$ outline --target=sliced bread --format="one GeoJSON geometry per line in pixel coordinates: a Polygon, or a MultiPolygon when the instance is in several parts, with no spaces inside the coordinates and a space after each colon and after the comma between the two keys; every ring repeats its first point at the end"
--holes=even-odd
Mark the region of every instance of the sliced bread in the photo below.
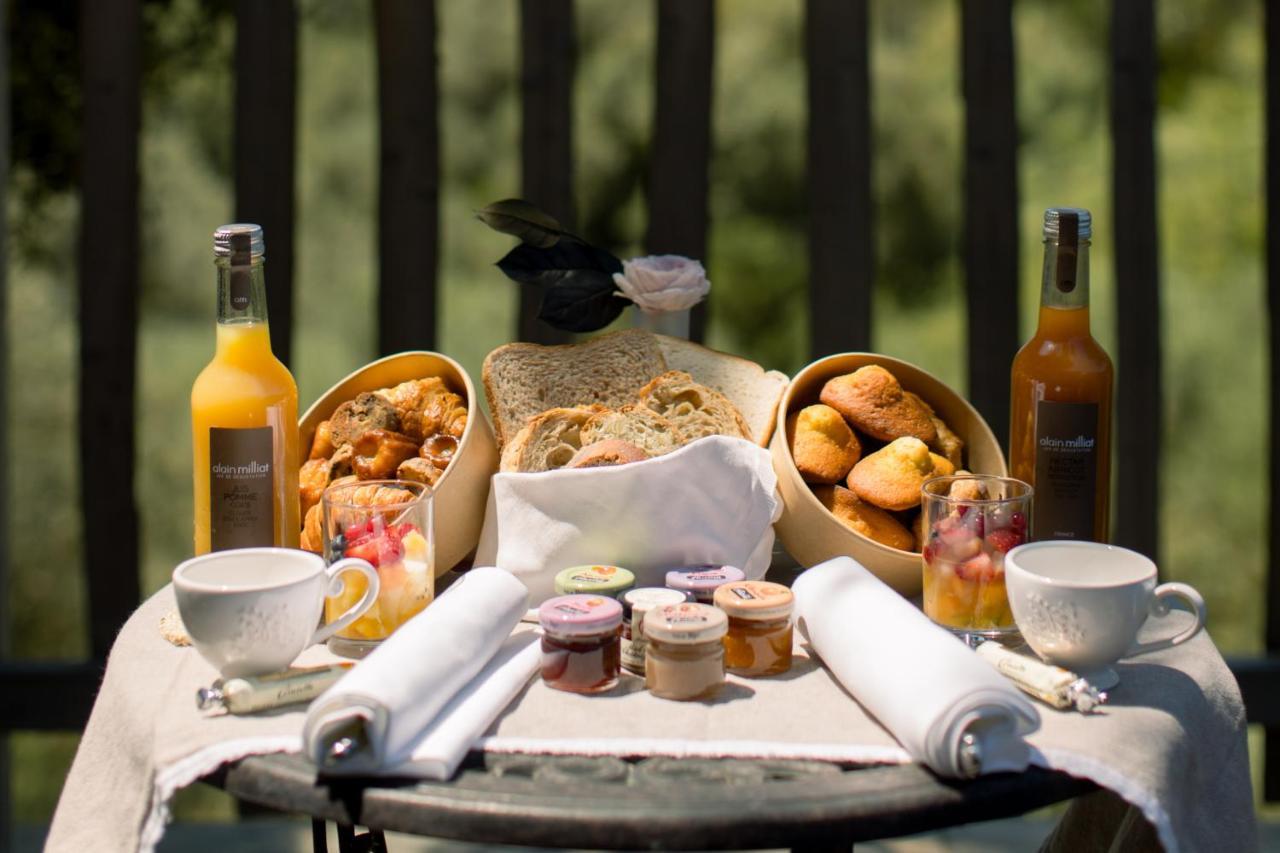
{"type": "Polygon", "coordinates": [[[593,416],[606,410],[600,406],[553,408],[531,418],[525,426],[518,431],[502,450],[499,469],[504,472],[539,472],[565,467],[582,447],[580,432],[584,424],[593,416]]]}
{"type": "Polygon", "coordinates": [[[588,446],[607,439],[620,439],[642,449],[650,456],[657,456],[675,449],[685,443],[685,439],[673,422],[642,405],[634,404],[615,410],[598,413],[586,421],[580,432],[582,445],[588,446]]]}
{"type": "Polygon", "coordinates": [[[526,343],[514,343],[501,346],[490,352],[483,363],[482,376],[498,443],[501,448],[512,440],[531,418],[550,409],[596,404],[616,409],[635,401],[635,391],[668,368],[654,335],[646,330],[630,329],[607,334],[579,344],[548,346],[526,343]]]}
{"type": "Polygon", "coordinates": [[[688,442],[710,435],[724,435],[751,439],[750,428],[732,402],[720,392],[694,381],[688,373],[681,371],[668,371],[649,382],[639,393],[639,399],[642,404],[672,422],[688,442]]]}
{"type": "Polygon", "coordinates": [[[779,402],[789,382],[787,375],[775,370],[765,371],[760,365],[747,359],[708,348],[689,341],[658,334],[657,340],[668,369],[687,372],[696,381],[721,393],[737,407],[749,427],[749,439],[763,447],[767,447],[775,428],[779,402]]]}

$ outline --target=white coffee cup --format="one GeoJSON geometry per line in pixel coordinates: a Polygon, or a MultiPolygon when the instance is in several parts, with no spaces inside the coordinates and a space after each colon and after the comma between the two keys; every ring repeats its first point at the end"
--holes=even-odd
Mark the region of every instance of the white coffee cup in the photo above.
{"type": "Polygon", "coordinates": [[[286,668],[308,646],[319,643],[363,614],[374,603],[380,587],[378,573],[366,560],[345,557],[327,568],[320,555],[293,549],[263,547],[220,551],[189,559],[173,571],[174,591],[182,621],[197,651],[225,677],[271,673],[286,668]],[[342,593],[342,572],[359,571],[367,577],[368,587],[360,601],[336,620],[317,628],[325,597],[342,593]]]}
{"type": "Polygon", "coordinates": [[[1205,626],[1206,606],[1197,590],[1183,583],[1156,584],[1156,563],[1140,553],[1119,547],[1084,541],[1043,541],[1016,546],[1005,557],[1005,582],[1014,619],[1025,641],[1042,659],[1074,671],[1101,689],[1107,689],[1120,681],[1111,665],[1121,658],[1171,647],[1189,640],[1205,626]],[[1186,601],[1195,617],[1194,624],[1177,633],[1155,641],[1136,643],[1137,634],[1149,617],[1160,619],[1168,615],[1172,598],[1186,601]]]}

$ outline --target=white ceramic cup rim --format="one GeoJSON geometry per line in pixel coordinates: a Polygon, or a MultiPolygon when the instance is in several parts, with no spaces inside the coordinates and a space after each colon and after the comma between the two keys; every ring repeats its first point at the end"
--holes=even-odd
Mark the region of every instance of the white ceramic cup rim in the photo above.
{"type": "Polygon", "coordinates": [[[256,547],[212,552],[185,560],[173,570],[172,577],[174,585],[195,592],[228,594],[277,590],[300,584],[311,582],[326,569],[325,561],[320,555],[299,549],[275,547],[256,547]],[[275,560],[288,560],[297,563],[310,563],[310,571],[288,579],[274,578],[252,583],[215,583],[188,577],[188,573],[199,567],[225,560],[232,561],[261,557],[275,560]]]}
{"type": "Polygon", "coordinates": [[[1090,541],[1062,540],[1043,540],[1016,546],[1005,555],[1005,572],[1012,574],[1021,575],[1030,580],[1047,586],[1071,589],[1102,589],[1121,588],[1154,580],[1157,576],[1157,565],[1144,554],[1123,547],[1090,541]],[[1043,550],[1074,551],[1119,555],[1134,566],[1134,571],[1119,577],[1095,580],[1050,576],[1040,573],[1021,564],[1020,559],[1031,553],[1043,550]]]}

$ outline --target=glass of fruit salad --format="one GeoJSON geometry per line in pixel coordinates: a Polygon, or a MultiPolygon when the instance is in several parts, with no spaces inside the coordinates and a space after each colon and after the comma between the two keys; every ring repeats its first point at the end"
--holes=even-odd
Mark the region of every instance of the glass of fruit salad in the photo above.
{"type": "MultiPolygon", "coordinates": [[[[367,561],[378,571],[381,587],[373,606],[358,619],[336,633],[328,642],[333,653],[360,658],[431,602],[434,592],[434,543],[432,523],[432,493],[430,487],[421,482],[393,480],[350,482],[329,487],[322,495],[324,557],[329,564],[345,557],[357,557],[367,561]]],[[[343,591],[326,599],[325,619],[336,618],[364,595],[366,580],[355,571],[342,574],[343,591]]]]}
{"type": "Polygon", "coordinates": [[[923,610],[934,622],[970,639],[972,634],[993,639],[1017,632],[1005,586],[1004,555],[1012,548],[1026,541],[1030,521],[1033,487],[1019,480],[989,475],[961,474],[927,480],[922,487],[923,610]]]}

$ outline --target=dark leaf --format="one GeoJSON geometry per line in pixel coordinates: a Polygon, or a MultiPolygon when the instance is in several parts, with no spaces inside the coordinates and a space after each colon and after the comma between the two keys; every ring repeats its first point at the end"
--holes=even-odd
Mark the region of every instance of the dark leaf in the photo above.
{"type": "Polygon", "coordinates": [[[614,295],[616,287],[610,274],[599,270],[580,269],[563,272],[558,282],[546,291],[538,315],[539,319],[561,330],[573,332],[589,332],[599,330],[617,318],[630,301],[614,295]]]}
{"type": "Polygon", "coordinates": [[[509,277],[518,282],[538,284],[550,287],[560,281],[563,276],[570,271],[587,270],[603,273],[611,280],[612,274],[622,272],[622,263],[612,254],[575,239],[564,239],[551,248],[538,248],[524,243],[515,247],[497,263],[499,268],[509,277]]]}
{"type": "Polygon", "coordinates": [[[539,248],[549,248],[555,245],[567,234],[556,219],[530,203],[520,199],[506,199],[487,206],[476,212],[477,217],[494,230],[517,237],[525,244],[539,248]]]}

